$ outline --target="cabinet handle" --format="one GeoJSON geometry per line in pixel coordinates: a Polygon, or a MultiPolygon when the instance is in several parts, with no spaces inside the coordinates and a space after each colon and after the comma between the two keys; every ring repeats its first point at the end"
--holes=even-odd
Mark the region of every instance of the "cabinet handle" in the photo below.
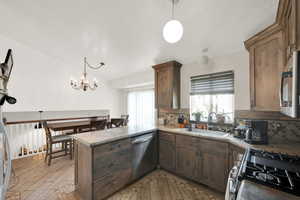
{"type": "Polygon", "coordinates": [[[251,107],[255,106],[254,105],[254,101],[255,100],[251,99],[251,107]]]}
{"type": "Polygon", "coordinates": [[[114,163],[111,163],[106,167],[111,168],[114,166],[114,163]]]}
{"type": "Polygon", "coordinates": [[[146,142],[150,141],[153,137],[154,136],[150,136],[148,137],[137,139],[133,141],[132,140],[132,144],[137,144],[146,142]]]}
{"type": "Polygon", "coordinates": [[[201,158],[202,157],[200,152],[197,152],[196,155],[197,157],[201,158]]]}

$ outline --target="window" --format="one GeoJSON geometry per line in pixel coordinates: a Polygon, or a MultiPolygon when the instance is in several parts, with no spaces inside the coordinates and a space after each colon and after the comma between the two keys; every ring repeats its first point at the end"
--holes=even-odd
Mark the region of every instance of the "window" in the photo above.
{"type": "Polygon", "coordinates": [[[148,124],[153,125],[154,123],[154,90],[143,90],[139,91],[133,91],[128,93],[128,99],[127,101],[128,105],[127,105],[129,117],[129,125],[135,125],[148,124]]]}
{"type": "Polygon", "coordinates": [[[195,121],[212,121],[219,122],[223,121],[226,123],[232,123],[234,119],[233,113],[234,109],[234,74],[231,70],[226,72],[223,72],[192,77],[191,78],[190,108],[191,119],[195,121]]]}

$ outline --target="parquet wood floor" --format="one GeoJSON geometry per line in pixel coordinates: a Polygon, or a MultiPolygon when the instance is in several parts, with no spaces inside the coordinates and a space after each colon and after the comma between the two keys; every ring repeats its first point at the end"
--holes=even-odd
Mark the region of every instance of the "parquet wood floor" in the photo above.
{"type": "MultiPolygon", "coordinates": [[[[74,191],[74,161],[70,161],[68,157],[53,160],[52,166],[48,167],[43,160],[43,155],[19,159],[12,162],[15,170],[15,175],[11,180],[10,188],[7,194],[7,200],[81,200],[74,191]]],[[[108,200],[222,200],[224,195],[211,190],[204,186],[182,179],[162,170],[156,170],[133,184],[111,196],[108,200]]]]}

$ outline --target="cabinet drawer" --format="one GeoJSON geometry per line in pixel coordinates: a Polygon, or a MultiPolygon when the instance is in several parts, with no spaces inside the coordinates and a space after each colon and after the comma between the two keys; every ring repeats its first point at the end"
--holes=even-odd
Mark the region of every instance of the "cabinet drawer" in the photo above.
{"type": "Polygon", "coordinates": [[[195,137],[189,136],[180,135],[176,135],[176,146],[187,147],[195,147],[199,146],[199,142],[201,140],[195,137]]]}
{"type": "Polygon", "coordinates": [[[106,144],[100,145],[95,147],[93,151],[94,151],[95,158],[97,155],[102,156],[103,153],[111,152],[115,152],[123,149],[130,148],[131,144],[131,143],[130,139],[126,139],[118,141],[117,141],[106,144]]]}
{"type": "Polygon", "coordinates": [[[101,200],[111,195],[121,189],[129,183],[132,172],[131,169],[126,169],[128,170],[123,170],[116,173],[112,173],[108,174],[100,179],[99,179],[96,181],[94,181],[93,188],[93,199],[97,200],[101,200]]]}
{"type": "Polygon", "coordinates": [[[220,154],[227,156],[228,156],[228,144],[226,143],[215,141],[208,140],[202,139],[200,141],[200,147],[202,152],[207,152],[211,153],[220,154]]]}
{"type": "Polygon", "coordinates": [[[171,143],[174,143],[175,145],[175,134],[169,133],[162,131],[159,132],[159,137],[161,140],[165,140],[171,143]]]}
{"type": "Polygon", "coordinates": [[[107,152],[103,153],[94,157],[93,166],[93,180],[95,180],[105,176],[110,173],[118,173],[119,171],[126,170],[131,168],[132,150],[129,146],[128,148],[124,148],[117,150],[119,151],[107,152]]]}

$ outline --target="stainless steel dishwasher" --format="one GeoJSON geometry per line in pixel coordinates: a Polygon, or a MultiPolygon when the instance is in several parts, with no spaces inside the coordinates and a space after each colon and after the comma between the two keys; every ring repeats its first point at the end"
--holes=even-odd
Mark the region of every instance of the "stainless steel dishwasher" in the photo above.
{"type": "Polygon", "coordinates": [[[140,136],[139,136],[132,138],[133,152],[133,161],[132,159],[133,165],[133,180],[135,180],[156,168],[157,164],[157,144],[156,133],[154,132],[152,133],[147,134],[140,136]]]}

